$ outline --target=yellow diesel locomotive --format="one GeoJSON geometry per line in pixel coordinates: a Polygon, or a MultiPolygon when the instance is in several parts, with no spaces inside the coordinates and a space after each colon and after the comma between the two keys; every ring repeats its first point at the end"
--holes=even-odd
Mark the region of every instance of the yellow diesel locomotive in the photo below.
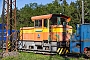
{"type": "Polygon", "coordinates": [[[59,51],[61,52],[59,53],[60,54],[64,54],[69,52],[69,45],[70,37],[72,33],[72,26],[69,26],[68,23],[71,19],[71,18],[62,14],[47,14],[49,15],[45,15],[35,16],[31,17],[31,19],[34,23],[34,27],[24,27],[20,28],[20,39],[19,43],[21,43],[19,47],[19,49],[28,50],[33,51],[31,50],[36,51],[41,51],[50,52],[54,52],[59,51]],[[61,50],[60,49],[65,51],[62,51],[64,52],[60,51],[61,50]]]}

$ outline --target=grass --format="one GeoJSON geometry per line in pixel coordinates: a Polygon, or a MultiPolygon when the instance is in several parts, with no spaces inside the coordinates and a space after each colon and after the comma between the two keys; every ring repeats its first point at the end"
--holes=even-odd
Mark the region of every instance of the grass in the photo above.
{"type": "Polygon", "coordinates": [[[13,56],[9,57],[2,58],[2,60],[84,60],[84,58],[81,58],[83,57],[76,59],[78,58],[65,58],[58,55],[52,55],[54,56],[46,55],[39,54],[29,53],[21,52],[18,56],[14,57],[13,56]]]}

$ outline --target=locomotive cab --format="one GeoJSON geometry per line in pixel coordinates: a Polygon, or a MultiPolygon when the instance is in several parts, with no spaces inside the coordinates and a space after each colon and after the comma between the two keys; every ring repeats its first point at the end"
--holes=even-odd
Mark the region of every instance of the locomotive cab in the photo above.
{"type": "MultiPolygon", "coordinates": [[[[49,15],[41,15],[41,16],[35,16],[31,18],[33,22],[34,21],[34,28],[35,28],[35,32],[37,32],[38,33],[38,31],[40,31],[39,34],[37,34],[37,36],[41,36],[41,39],[39,38],[42,41],[42,40],[50,40],[48,39],[49,38],[49,35],[52,35],[50,37],[52,41],[56,41],[57,40],[57,37],[55,35],[60,35],[61,37],[59,38],[59,41],[63,41],[63,39],[65,40],[69,40],[68,38],[66,39],[66,38],[63,38],[63,36],[61,36],[62,34],[60,34],[66,32],[65,30],[67,30],[67,32],[71,34],[72,33],[72,30],[71,29],[72,29],[72,27],[68,25],[69,20],[70,21],[70,17],[67,17],[68,16],[62,15],[62,14],[49,14],[49,15]],[[40,34],[40,32],[43,32],[40,34]],[[42,33],[43,33],[43,36],[42,36],[42,33]],[[43,36],[45,36],[44,38],[43,36]],[[62,32],[60,33],[60,32],[62,32]]],[[[38,40],[38,39],[34,39],[34,40],[38,40]]],[[[59,36],[58,37],[59,37],[59,36]]]]}

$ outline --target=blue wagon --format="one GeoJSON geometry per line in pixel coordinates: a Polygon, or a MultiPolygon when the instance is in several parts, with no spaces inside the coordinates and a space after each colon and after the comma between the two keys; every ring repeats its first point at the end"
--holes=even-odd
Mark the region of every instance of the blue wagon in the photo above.
{"type": "Polygon", "coordinates": [[[89,58],[90,56],[90,24],[80,24],[82,25],[77,25],[77,29],[75,34],[71,36],[70,45],[70,53],[79,53],[87,55],[89,58]]]}

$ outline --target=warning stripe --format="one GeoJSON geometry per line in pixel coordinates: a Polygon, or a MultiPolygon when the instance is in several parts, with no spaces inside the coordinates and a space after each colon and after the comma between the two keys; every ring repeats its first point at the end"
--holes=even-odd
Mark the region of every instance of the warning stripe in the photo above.
{"type": "Polygon", "coordinates": [[[60,51],[60,48],[58,48],[57,53],[60,51]]]}
{"type": "Polygon", "coordinates": [[[63,49],[62,47],[59,53],[60,54],[61,54],[63,49]]]}
{"type": "Polygon", "coordinates": [[[8,42],[8,49],[10,49],[11,45],[10,47],[10,42],[8,42]]]}
{"type": "Polygon", "coordinates": [[[65,54],[69,53],[69,49],[67,48],[58,48],[57,53],[60,54],[65,54]]]}
{"type": "Polygon", "coordinates": [[[67,48],[66,53],[67,54],[69,52],[67,48]]]}
{"type": "Polygon", "coordinates": [[[66,47],[62,53],[63,54],[65,54],[66,49],[66,47]]]}

